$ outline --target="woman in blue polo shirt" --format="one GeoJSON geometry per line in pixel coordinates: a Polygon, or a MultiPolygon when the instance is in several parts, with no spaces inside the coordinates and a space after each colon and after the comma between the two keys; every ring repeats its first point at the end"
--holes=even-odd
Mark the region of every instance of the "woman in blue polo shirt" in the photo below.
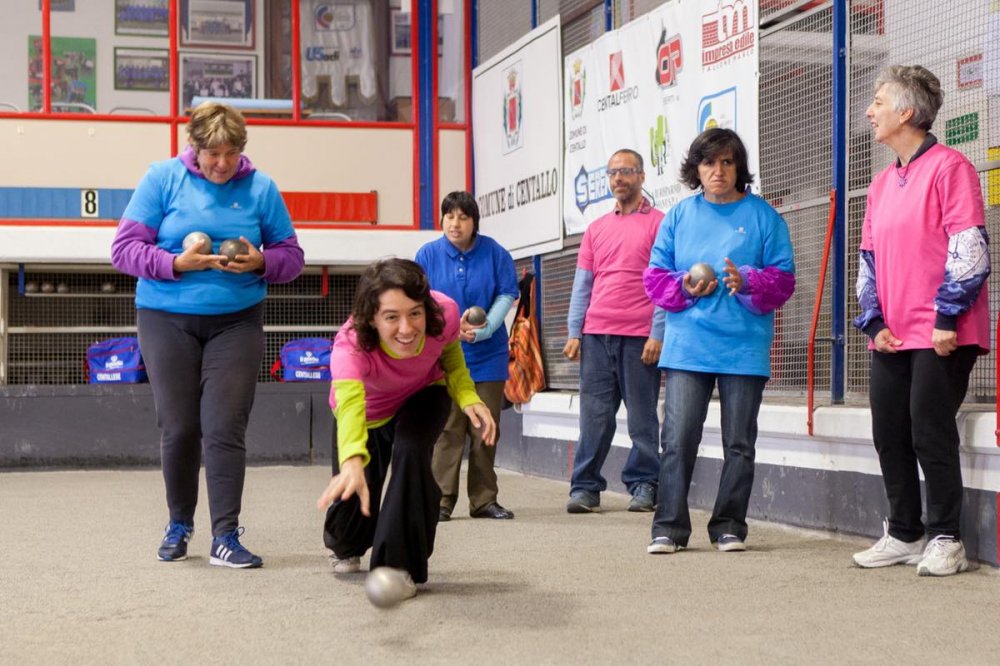
{"type": "MultiPolygon", "coordinates": [[[[446,195],[441,205],[443,237],[424,245],[416,254],[416,261],[427,273],[431,287],[454,298],[462,312],[461,339],[466,362],[478,394],[489,408],[494,420],[498,425],[505,381],[508,377],[508,336],[504,319],[519,292],[513,260],[509,252],[492,239],[479,234],[479,208],[469,192],[457,191],[446,195]],[[467,322],[468,309],[477,305],[487,311],[487,321],[484,325],[474,326],[467,322]]],[[[495,447],[486,445],[465,414],[453,404],[445,429],[435,445],[432,464],[434,476],[442,491],[439,521],[449,521],[457,501],[462,457],[467,437],[470,442],[467,486],[470,506],[470,515],[474,518],[511,519],[515,515],[497,502],[497,477],[494,469],[495,447]]]]}

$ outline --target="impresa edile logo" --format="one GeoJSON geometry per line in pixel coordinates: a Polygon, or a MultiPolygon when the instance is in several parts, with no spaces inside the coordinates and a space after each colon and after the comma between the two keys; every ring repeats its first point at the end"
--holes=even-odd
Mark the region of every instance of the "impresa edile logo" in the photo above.
{"type": "Polygon", "coordinates": [[[741,53],[752,50],[755,44],[754,24],[756,20],[752,12],[751,2],[747,0],[719,0],[715,11],[702,16],[702,67],[710,69],[741,53]]]}

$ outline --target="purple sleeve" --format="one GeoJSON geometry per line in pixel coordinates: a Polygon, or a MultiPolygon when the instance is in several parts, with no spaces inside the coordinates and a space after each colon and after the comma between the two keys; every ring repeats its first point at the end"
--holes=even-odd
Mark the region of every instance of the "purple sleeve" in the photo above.
{"type": "Polygon", "coordinates": [[[687,295],[682,284],[686,271],[671,271],[667,269],[650,266],[643,272],[643,282],[646,293],[652,303],[657,306],[671,312],[678,312],[688,308],[696,302],[698,298],[687,295]]]}
{"type": "Polygon", "coordinates": [[[153,228],[130,219],[121,218],[111,249],[112,266],[118,271],[135,277],[159,280],[178,280],[179,276],[173,269],[173,254],[157,246],[155,242],[157,231],[153,228]]]}
{"type": "Polygon", "coordinates": [[[274,284],[286,283],[292,281],[301,273],[304,263],[304,253],[297,241],[297,237],[293,235],[279,242],[265,246],[263,252],[265,264],[263,279],[269,283],[274,284]]]}
{"type": "Polygon", "coordinates": [[[743,283],[741,291],[736,294],[737,299],[750,312],[760,315],[767,314],[781,307],[791,296],[794,291],[795,283],[795,274],[772,266],[758,269],[743,265],[739,269],[743,283]]]}

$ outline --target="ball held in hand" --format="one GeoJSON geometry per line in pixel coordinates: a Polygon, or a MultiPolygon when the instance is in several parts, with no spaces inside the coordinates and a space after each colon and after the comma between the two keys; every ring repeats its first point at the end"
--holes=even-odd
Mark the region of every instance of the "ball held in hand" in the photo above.
{"type": "Polygon", "coordinates": [[[476,326],[480,326],[486,323],[487,315],[484,309],[478,306],[473,306],[468,309],[467,318],[467,322],[471,325],[476,326]]]}
{"type": "Polygon", "coordinates": [[[211,254],[212,248],[211,238],[206,233],[199,231],[195,231],[188,234],[184,239],[182,243],[182,248],[185,252],[193,245],[199,244],[197,251],[200,254],[211,254]]]}
{"type": "Polygon", "coordinates": [[[716,274],[712,266],[707,263],[701,262],[692,265],[689,271],[690,282],[692,286],[696,286],[702,280],[706,286],[716,278],[716,274]]]}
{"type": "Polygon", "coordinates": [[[225,239],[220,245],[218,254],[223,255],[227,258],[224,264],[230,261],[234,261],[237,255],[245,255],[249,253],[249,249],[245,243],[238,239],[225,239]]]}

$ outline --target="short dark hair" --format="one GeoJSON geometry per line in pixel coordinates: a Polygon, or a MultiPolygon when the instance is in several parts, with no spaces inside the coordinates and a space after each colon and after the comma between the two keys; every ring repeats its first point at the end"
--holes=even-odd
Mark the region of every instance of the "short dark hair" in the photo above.
{"type": "Polygon", "coordinates": [[[632,156],[637,162],[639,170],[643,171],[644,167],[644,163],[642,155],[638,152],[634,150],[626,148],[621,149],[617,150],[611,155],[612,159],[615,155],[622,154],[627,154],[632,156]]]}
{"type": "Polygon", "coordinates": [[[479,234],[479,226],[480,214],[478,205],[472,194],[466,191],[454,191],[445,196],[441,204],[441,218],[457,209],[469,217],[473,220],[473,236],[479,234]]]}
{"type": "Polygon", "coordinates": [[[730,151],[737,167],[736,190],[742,194],[755,177],[749,172],[747,151],[738,134],[732,130],[721,128],[710,128],[694,139],[680,168],[680,180],[692,190],[696,190],[702,186],[697,167],[704,161],[711,161],[730,151]]]}
{"type": "Polygon", "coordinates": [[[424,304],[426,319],[426,336],[437,337],[443,333],[445,324],[443,311],[432,295],[426,275],[420,265],[411,260],[396,258],[389,258],[376,261],[369,265],[359,280],[352,312],[353,328],[356,333],[359,346],[366,351],[371,351],[377,348],[379,341],[378,331],[371,323],[378,311],[380,297],[384,292],[394,289],[400,289],[409,299],[424,304]]]}

